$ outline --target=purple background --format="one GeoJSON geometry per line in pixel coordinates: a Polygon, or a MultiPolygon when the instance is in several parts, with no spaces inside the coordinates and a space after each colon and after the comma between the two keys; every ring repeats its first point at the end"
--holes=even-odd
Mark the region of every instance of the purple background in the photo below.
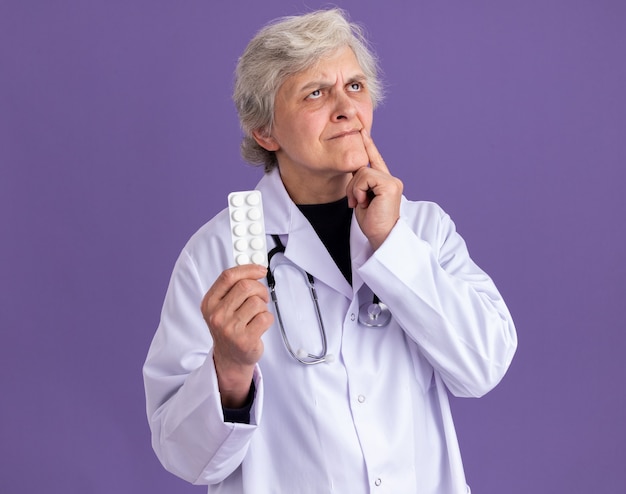
{"type": "MultiPolygon", "coordinates": [[[[0,493],[204,493],[164,471],[151,451],[140,370],[159,318],[159,311],[174,260],[189,236],[224,205],[228,191],[252,187],[261,175],[239,159],[239,124],[230,98],[234,63],[253,33],[269,19],[326,5],[315,0],[229,1],[0,1],[0,331],[0,493]]],[[[451,214],[477,262],[493,276],[515,317],[520,341],[517,357],[501,385],[483,399],[452,401],[469,482],[477,494],[626,492],[625,322],[624,197],[626,154],[626,3],[621,0],[432,1],[376,2],[337,1],[367,28],[384,69],[389,97],[375,115],[374,139],[393,172],[403,180],[408,197],[437,201],[451,214]]]]}

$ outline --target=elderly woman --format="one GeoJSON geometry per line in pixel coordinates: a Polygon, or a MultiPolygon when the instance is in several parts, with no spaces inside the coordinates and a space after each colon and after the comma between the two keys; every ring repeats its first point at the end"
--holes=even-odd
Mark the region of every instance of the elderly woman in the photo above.
{"type": "Polygon", "coordinates": [[[481,396],[495,386],[507,371],[516,347],[516,333],[509,313],[491,279],[473,263],[450,218],[434,203],[408,201],[402,194],[402,183],[391,174],[370,136],[374,107],[381,97],[377,63],[359,29],[340,10],[328,10],[280,20],[264,28],[253,38],[239,62],[234,97],[245,135],[241,151],[248,161],[265,166],[265,174],[257,187],[263,197],[268,249],[273,249],[269,269],[255,264],[233,266],[227,209],[203,226],[189,241],[175,265],[159,325],[144,367],[147,407],[154,450],[166,469],[191,482],[208,485],[209,492],[248,493],[320,493],[325,492],[468,493],[447,395],[481,396]],[[266,278],[276,285],[277,303],[271,303],[266,278]],[[317,291],[312,299],[309,284],[317,291]]]}

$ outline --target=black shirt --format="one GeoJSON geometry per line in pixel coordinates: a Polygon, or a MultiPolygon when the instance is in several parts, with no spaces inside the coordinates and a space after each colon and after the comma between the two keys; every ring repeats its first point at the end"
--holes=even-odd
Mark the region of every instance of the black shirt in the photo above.
{"type": "Polygon", "coordinates": [[[298,205],[298,207],[303,214],[309,221],[347,281],[351,284],[350,232],[350,228],[353,211],[348,205],[348,199],[345,197],[337,201],[323,204],[307,205],[298,205]]]}

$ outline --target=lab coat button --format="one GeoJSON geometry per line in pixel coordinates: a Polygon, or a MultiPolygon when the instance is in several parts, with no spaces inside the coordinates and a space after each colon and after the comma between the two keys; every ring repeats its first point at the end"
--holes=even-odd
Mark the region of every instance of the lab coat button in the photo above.
{"type": "Polygon", "coordinates": [[[351,321],[355,321],[356,317],[355,313],[351,313],[350,317],[351,321]]]}
{"type": "Polygon", "coordinates": [[[358,398],[357,397],[359,403],[364,403],[366,399],[364,395],[359,395],[358,398]]]}
{"type": "Polygon", "coordinates": [[[381,485],[382,484],[382,480],[379,478],[377,478],[374,483],[377,487],[381,485]]]}

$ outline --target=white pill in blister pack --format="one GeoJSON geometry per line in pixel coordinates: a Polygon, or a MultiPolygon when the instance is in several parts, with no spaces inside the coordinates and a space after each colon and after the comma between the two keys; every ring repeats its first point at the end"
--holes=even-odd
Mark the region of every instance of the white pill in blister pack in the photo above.
{"type": "Polygon", "coordinates": [[[236,264],[241,265],[252,263],[267,266],[267,255],[262,200],[260,190],[232,192],[228,195],[228,199],[233,256],[236,264]]]}

